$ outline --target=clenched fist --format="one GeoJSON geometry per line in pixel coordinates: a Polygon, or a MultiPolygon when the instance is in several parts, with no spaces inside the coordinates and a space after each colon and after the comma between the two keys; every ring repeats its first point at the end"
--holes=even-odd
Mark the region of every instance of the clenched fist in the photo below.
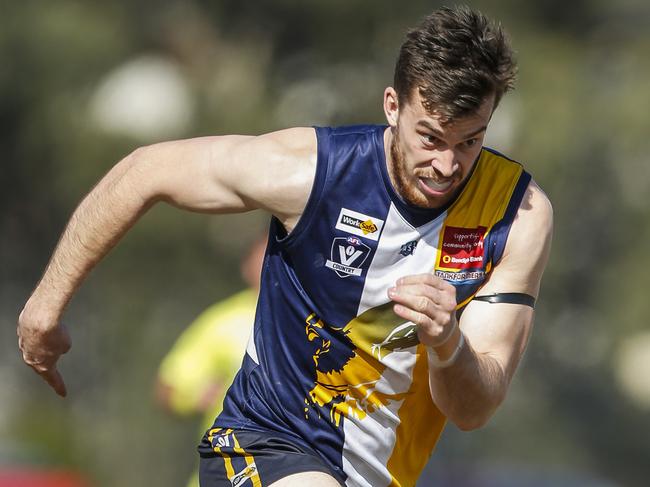
{"type": "Polygon", "coordinates": [[[452,285],[432,274],[420,274],[401,278],[388,291],[389,298],[395,302],[394,311],[397,315],[417,325],[419,339],[421,343],[430,347],[439,347],[450,339],[458,325],[456,315],[456,290],[452,285]]]}

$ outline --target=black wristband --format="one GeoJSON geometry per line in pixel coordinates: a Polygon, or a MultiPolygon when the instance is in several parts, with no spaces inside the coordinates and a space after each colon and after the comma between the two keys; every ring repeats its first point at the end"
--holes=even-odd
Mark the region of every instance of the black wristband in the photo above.
{"type": "Polygon", "coordinates": [[[529,306],[534,309],[536,300],[533,296],[523,293],[497,293],[489,295],[475,296],[472,300],[483,301],[493,304],[499,303],[518,304],[529,306]]]}

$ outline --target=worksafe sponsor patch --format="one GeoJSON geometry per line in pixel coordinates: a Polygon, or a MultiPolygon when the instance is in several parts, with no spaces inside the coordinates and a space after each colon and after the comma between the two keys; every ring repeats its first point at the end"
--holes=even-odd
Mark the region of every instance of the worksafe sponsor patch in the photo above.
{"type": "Polygon", "coordinates": [[[372,240],[377,241],[381,232],[384,222],[383,220],[373,217],[345,208],[341,208],[335,228],[340,230],[372,240]]]}

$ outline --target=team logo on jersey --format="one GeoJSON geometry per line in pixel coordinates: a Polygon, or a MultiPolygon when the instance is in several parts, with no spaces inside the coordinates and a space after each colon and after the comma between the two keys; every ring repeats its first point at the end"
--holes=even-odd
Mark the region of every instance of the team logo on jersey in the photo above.
{"type": "Polygon", "coordinates": [[[249,479],[257,475],[257,468],[254,462],[250,463],[252,464],[247,465],[245,469],[241,472],[233,476],[230,480],[233,487],[238,487],[243,484],[249,479]]]}
{"type": "Polygon", "coordinates": [[[485,265],[484,242],[487,228],[482,226],[474,228],[467,228],[446,226],[443,235],[439,251],[439,256],[435,274],[444,279],[454,281],[483,278],[485,274],[483,270],[485,265]]]}
{"type": "Polygon", "coordinates": [[[403,256],[405,257],[413,254],[415,250],[418,243],[418,240],[414,240],[402,245],[399,253],[403,256]]]}
{"type": "Polygon", "coordinates": [[[350,210],[346,208],[341,208],[335,228],[349,233],[373,240],[378,241],[384,222],[383,220],[350,210]]]}
{"type": "MultiPolygon", "coordinates": [[[[341,328],[325,322],[313,312],[306,319],[306,336],[313,352],[313,367],[310,377],[314,387],[308,391],[304,400],[304,414],[306,420],[330,417],[331,424],[343,431],[345,418],[361,420],[396,401],[403,401],[408,392],[389,391],[379,385],[386,366],[381,360],[389,351],[387,347],[369,354],[365,348],[371,341],[381,341],[385,323],[384,318],[402,320],[392,312],[392,303],[380,306],[384,311],[373,307],[341,328]],[[358,348],[360,343],[366,343],[362,348],[358,348]],[[376,319],[380,320],[379,327],[376,319]]],[[[388,326],[394,325],[390,320],[388,326]]]]}
{"type": "Polygon", "coordinates": [[[362,266],[366,260],[371,249],[359,239],[355,237],[337,237],[333,239],[331,250],[331,259],[327,260],[325,265],[336,272],[339,277],[360,276],[362,272],[362,266]]]}
{"type": "Polygon", "coordinates": [[[420,342],[417,335],[417,326],[411,322],[407,322],[400,325],[393,329],[387,337],[380,343],[374,343],[370,352],[380,360],[382,351],[387,351],[391,352],[415,346],[420,342]]]}

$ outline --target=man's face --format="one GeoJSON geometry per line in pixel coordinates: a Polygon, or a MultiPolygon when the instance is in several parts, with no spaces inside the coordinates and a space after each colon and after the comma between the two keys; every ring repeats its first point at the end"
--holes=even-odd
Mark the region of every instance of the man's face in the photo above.
{"type": "Polygon", "coordinates": [[[427,112],[422,104],[420,95],[416,91],[408,102],[397,108],[396,93],[391,100],[390,88],[385,93],[385,108],[391,131],[388,162],[388,167],[391,180],[399,194],[410,204],[426,208],[440,208],[453,199],[461,188],[481,150],[486,129],[493,110],[493,97],[488,98],[474,114],[442,125],[438,115],[427,112]]]}

